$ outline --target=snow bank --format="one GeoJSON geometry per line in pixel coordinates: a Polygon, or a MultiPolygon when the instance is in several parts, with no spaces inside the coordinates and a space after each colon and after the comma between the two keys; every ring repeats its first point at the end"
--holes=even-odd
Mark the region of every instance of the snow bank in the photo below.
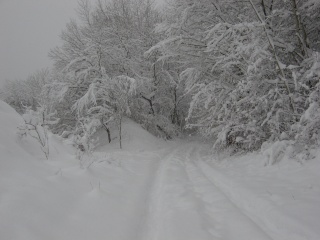
{"type": "Polygon", "coordinates": [[[17,133],[18,131],[18,126],[22,125],[24,121],[20,115],[12,108],[7,104],[2,101],[0,101],[0,169],[0,193],[1,191],[1,186],[6,182],[6,178],[12,175],[19,175],[19,178],[23,178],[27,174],[33,173],[37,175],[37,171],[35,169],[35,165],[39,164],[39,160],[45,157],[34,139],[28,137],[24,138],[19,137],[17,133]]]}
{"type": "Polygon", "coordinates": [[[287,159],[271,166],[264,167],[263,164],[269,156],[254,154],[249,154],[239,157],[233,157],[219,162],[215,160],[206,162],[202,161],[196,162],[202,170],[206,177],[222,190],[227,197],[240,209],[274,239],[285,240],[315,240],[319,239],[320,233],[318,226],[320,211],[319,203],[320,195],[320,179],[319,175],[320,167],[320,150],[316,159],[311,160],[302,165],[291,159],[287,159]]]}
{"type": "Polygon", "coordinates": [[[23,121],[20,115],[12,108],[9,105],[2,101],[0,101],[0,133],[1,131],[0,139],[1,159],[3,160],[8,156],[15,154],[16,155],[21,154],[25,154],[23,150],[21,148],[18,143],[19,141],[17,133],[17,127],[23,123],[23,121]]]}
{"type": "MultiPolygon", "coordinates": [[[[59,168],[55,167],[55,160],[64,155],[63,161],[72,161],[71,156],[73,151],[70,147],[63,145],[61,141],[58,137],[51,135],[49,141],[52,152],[52,156],[50,160],[46,160],[44,155],[35,139],[27,136],[21,138],[17,133],[18,127],[24,123],[22,117],[12,108],[7,104],[0,100],[0,201],[0,239],[48,239],[45,234],[50,234],[50,226],[60,221],[59,216],[63,216],[67,212],[62,203],[61,195],[69,193],[61,185],[55,186],[49,179],[57,173],[59,168]]],[[[68,203],[68,196],[65,202],[68,203]]]]}
{"type": "Polygon", "coordinates": [[[148,150],[156,150],[162,148],[166,146],[164,141],[154,136],[144,129],[138,124],[129,119],[126,119],[123,124],[123,133],[124,149],[131,150],[143,151],[148,150]]]}
{"type": "MultiPolygon", "coordinates": [[[[6,164],[4,163],[10,160],[13,161],[29,160],[29,162],[34,162],[35,158],[36,159],[40,160],[45,158],[44,154],[41,150],[39,143],[34,139],[29,136],[25,136],[21,137],[18,133],[19,131],[18,127],[24,124],[23,118],[11,107],[3,101],[0,101],[0,133],[1,131],[0,140],[0,149],[1,153],[0,157],[1,161],[0,164],[6,164]]],[[[49,138],[51,154],[52,159],[56,158],[60,155],[73,154],[73,149],[69,147],[62,143],[62,139],[57,136],[50,134],[49,138]]]]}
{"type": "MultiPolygon", "coordinates": [[[[164,140],[156,137],[144,129],[138,124],[131,120],[127,118],[122,121],[122,142],[123,150],[127,151],[131,151],[140,152],[147,151],[158,150],[167,146],[168,146],[164,140]]],[[[108,141],[106,132],[104,131],[99,132],[97,136],[99,139],[100,145],[97,146],[97,151],[107,151],[113,149],[119,149],[119,143],[118,130],[116,126],[111,129],[112,136],[112,140],[111,144],[107,144],[108,141]]]]}
{"type": "Polygon", "coordinates": [[[74,151],[70,146],[63,144],[61,139],[54,135],[49,135],[50,155],[49,160],[46,159],[38,144],[33,138],[27,137],[20,139],[17,133],[17,126],[24,124],[21,116],[5,103],[0,101],[0,240],[39,240],[48,239],[71,240],[103,239],[122,240],[133,239],[138,233],[147,195],[147,187],[153,176],[152,172],[159,157],[155,152],[142,155],[138,152],[128,150],[129,149],[140,150],[149,148],[156,149],[160,143],[156,138],[150,135],[134,123],[128,120],[124,124],[124,147],[127,151],[118,151],[117,141],[107,147],[103,143],[100,147],[109,151],[92,156],[96,159],[86,168],[82,168],[79,161],[75,157],[74,151]],[[140,136],[142,140],[137,140],[140,136]]]}

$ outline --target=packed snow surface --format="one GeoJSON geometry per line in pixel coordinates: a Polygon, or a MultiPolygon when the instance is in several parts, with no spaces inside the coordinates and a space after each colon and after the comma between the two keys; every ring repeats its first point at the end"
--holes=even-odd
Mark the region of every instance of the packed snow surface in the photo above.
{"type": "Polygon", "coordinates": [[[121,240],[243,240],[320,240],[320,157],[302,163],[286,160],[271,166],[264,166],[264,156],[260,154],[253,154],[221,160],[211,152],[209,146],[197,142],[184,140],[165,142],[154,137],[131,120],[125,120],[123,128],[123,150],[119,149],[116,138],[108,145],[105,135],[101,132],[99,145],[91,156],[86,156],[81,160],[76,159],[73,147],[65,141],[53,135],[50,136],[50,159],[46,160],[35,140],[30,138],[20,138],[17,134],[17,127],[23,123],[21,117],[7,104],[0,101],[0,240],[47,240],[52,239],[67,240],[98,239],[121,240]]]}

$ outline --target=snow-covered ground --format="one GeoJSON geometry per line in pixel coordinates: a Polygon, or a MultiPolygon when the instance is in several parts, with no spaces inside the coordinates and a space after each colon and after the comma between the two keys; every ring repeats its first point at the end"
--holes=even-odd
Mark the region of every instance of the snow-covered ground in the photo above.
{"type": "Polygon", "coordinates": [[[91,239],[128,240],[205,240],[209,239],[226,240],[262,240],[266,239],[281,240],[320,240],[320,156],[302,164],[288,160],[266,167],[262,155],[254,154],[221,160],[210,153],[208,146],[195,142],[185,140],[165,142],[154,137],[134,123],[128,120],[124,123],[123,150],[119,150],[117,140],[109,145],[101,133],[99,146],[91,157],[81,161],[75,158],[75,150],[66,142],[55,136],[50,136],[50,159],[47,161],[34,139],[26,138],[20,139],[16,133],[18,125],[22,124],[21,117],[7,104],[0,101],[0,240],[7,240],[91,239]]]}

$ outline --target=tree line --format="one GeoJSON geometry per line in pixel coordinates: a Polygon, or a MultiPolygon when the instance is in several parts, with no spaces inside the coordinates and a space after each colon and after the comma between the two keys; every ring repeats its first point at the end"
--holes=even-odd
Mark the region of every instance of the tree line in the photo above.
{"type": "Polygon", "coordinates": [[[171,139],[187,129],[198,132],[211,141],[216,150],[230,149],[232,153],[258,150],[268,144],[279,142],[285,143],[285,148],[294,147],[295,151],[306,151],[319,145],[320,123],[320,53],[320,2],[309,0],[249,0],[245,1],[231,0],[226,1],[216,0],[171,0],[161,8],[157,8],[152,0],[117,0],[105,1],[99,0],[92,4],[87,1],[79,1],[78,19],[70,21],[61,34],[62,44],[50,51],[49,56],[54,62],[53,70],[37,72],[25,80],[8,82],[2,90],[2,98],[22,114],[28,106],[34,110],[45,107],[49,113],[54,112],[59,121],[49,126],[51,131],[66,137],[70,135],[77,136],[80,142],[89,141],[96,129],[105,129],[111,142],[110,132],[114,123],[120,128],[122,117],[130,117],[156,136],[171,139]]]}

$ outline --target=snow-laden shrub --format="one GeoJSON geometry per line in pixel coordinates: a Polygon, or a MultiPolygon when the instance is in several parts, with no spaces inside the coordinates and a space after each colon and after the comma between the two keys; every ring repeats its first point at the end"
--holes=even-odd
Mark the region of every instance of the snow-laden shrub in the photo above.
{"type": "Polygon", "coordinates": [[[96,119],[85,118],[78,120],[77,126],[72,137],[72,140],[77,150],[77,157],[80,161],[83,158],[84,154],[91,155],[96,145],[96,143],[98,139],[94,139],[93,136],[96,132],[101,126],[101,125],[100,121],[96,119]]]}
{"type": "Polygon", "coordinates": [[[22,116],[24,121],[23,125],[18,127],[19,130],[18,135],[23,136],[27,135],[37,140],[40,145],[42,151],[47,159],[49,158],[49,140],[48,136],[49,126],[58,123],[59,119],[55,117],[55,113],[49,113],[47,108],[44,106],[39,106],[36,111],[32,110],[30,107],[26,108],[25,112],[22,116]]]}
{"type": "MultiPolygon", "coordinates": [[[[314,53],[311,57],[304,60],[301,67],[293,70],[292,74],[295,81],[295,103],[297,107],[297,115],[301,117],[295,122],[292,123],[288,122],[285,124],[289,124],[290,128],[285,128],[281,135],[274,138],[270,138],[269,141],[264,143],[261,148],[262,153],[267,157],[266,165],[270,165],[278,162],[285,157],[293,158],[300,162],[307,160],[313,157],[311,150],[312,149],[320,146],[320,81],[319,83],[320,75],[320,61],[318,53],[314,53]]],[[[274,122],[279,124],[279,120],[274,122]]]]}
{"type": "MultiPolygon", "coordinates": [[[[301,118],[300,122],[300,130],[297,136],[297,141],[302,141],[309,145],[315,146],[319,146],[320,142],[320,106],[319,102],[312,102],[301,118]]],[[[311,99],[314,94],[316,93],[314,93],[310,96],[311,99]]]]}
{"type": "Polygon", "coordinates": [[[269,143],[266,142],[262,145],[261,150],[262,154],[266,157],[265,165],[272,165],[279,162],[280,161],[286,156],[291,156],[293,152],[293,147],[294,141],[286,140],[279,140],[281,141],[277,141],[269,143]]]}
{"type": "Polygon", "coordinates": [[[300,96],[305,96],[300,101],[300,105],[302,109],[306,109],[301,113],[301,116],[298,122],[292,125],[291,130],[291,134],[294,138],[295,142],[295,152],[297,153],[320,146],[320,54],[315,52],[314,52],[312,56],[304,61],[302,64],[302,68],[294,72],[293,73],[295,77],[296,81],[296,87],[300,94],[300,96]]]}

